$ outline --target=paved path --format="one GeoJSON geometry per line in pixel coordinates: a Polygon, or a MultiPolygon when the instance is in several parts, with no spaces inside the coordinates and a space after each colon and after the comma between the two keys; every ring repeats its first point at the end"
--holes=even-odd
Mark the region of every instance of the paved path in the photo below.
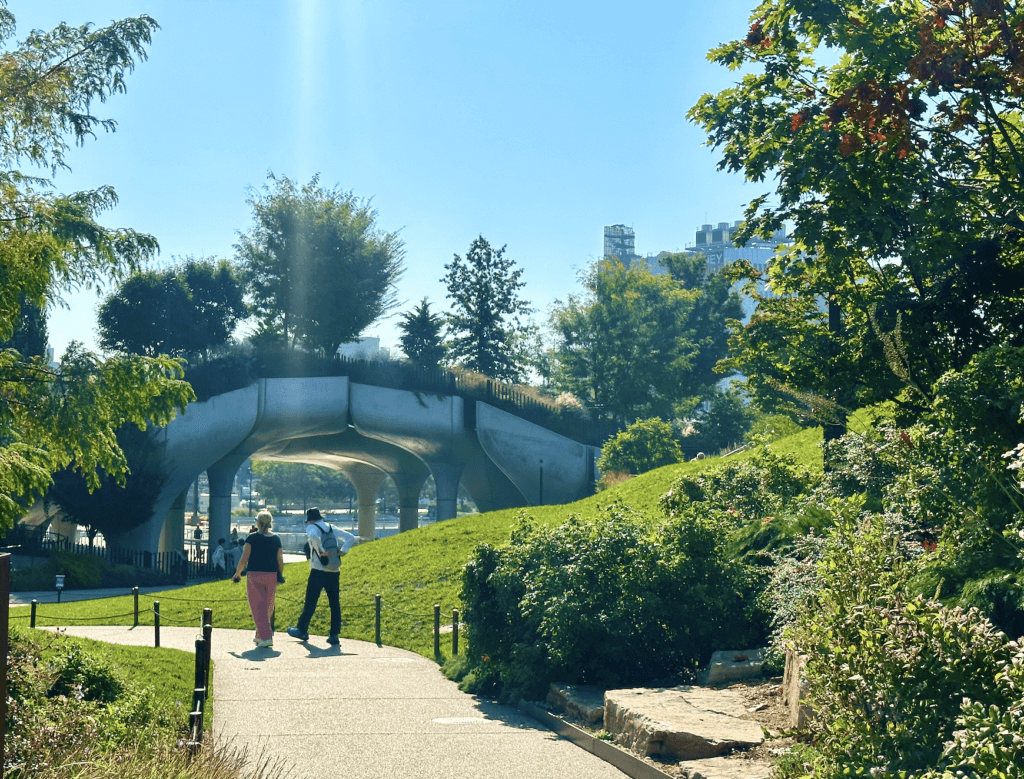
{"type": "MultiPolygon", "coordinates": [[[[452,779],[459,776],[480,779],[621,779],[625,774],[586,751],[557,736],[513,708],[475,699],[444,677],[435,663],[408,651],[343,638],[340,647],[327,646],[324,637],[313,636],[307,644],[277,632],[272,649],[255,649],[252,631],[213,629],[215,741],[281,760],[293,768],[295,779],[322,779],[339,775],[351,779],[452,779]]],[[[67,628],[67,633],[123,644],[153,645],[153,628],[80,626],[67,628]]],[[[196,628],[162,627],[160,645],[194,652],[196,628]]]]}

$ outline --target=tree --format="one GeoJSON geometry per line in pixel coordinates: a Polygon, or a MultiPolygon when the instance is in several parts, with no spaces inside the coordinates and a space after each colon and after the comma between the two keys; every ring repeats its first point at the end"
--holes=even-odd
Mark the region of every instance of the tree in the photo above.
{"type": "Polygon", "coordinates": [[[721,377],[713,371],[718,360],[724,356],[727,334],[725,319],[742,315],[738,295],[729,292],[729,281],[715,276],[707,278],[696,270],[699,259],[679,257],[670,260],[674,275],[654,275],[643,264],[628,268],[617,260],[596,261],[582,276],[585,294],[554,303],[549,324],[554,336],[552,383],[557,390],[570,392],[605,417],[625,422],[655,416],[670,418],[682,414],[708,392],[721,377]]]}
{"type": "MultiPolygon", "coordinates": [[[[70,142],[81,145],[98,130],[113,131],[117,123],[91,114],[91,105],[125,89],[125,77],[144,56],[157,22],[148,16],[126,19],[97,30],[63,24],[49,32],[34,31],[22,44],[11,44],[16,20],[4,6],[0,11],[0,140],[0,340],[11,339],[27,305],[41,309],[58,302],[62,289],[92,285],[107,276],[122,277],[153,255],[158,245],[153,236],[101,226],[96,217],[118,201],[111,187],[64,195],[51,192],[51,177],[64,163],[70,142]],[[28,175],[18,168],[25,163],[50,175],[28,175]]],[[[55,372],[43,360],[10,348],[0,352],[0,528],[10,527],[28,503],[45,493],[53,473],[73,463],[92,489],[99,485],[98,467],[118,481],[127,467],[114,432],[128,422],[142,429],[151,424],[166,424],[193,396],[188,385],[180,380],[181,363],[167,358],[125,357],[101,360],[72,343],[55,372]]]]}
{"type": "Polygon", "coordinates": [[[430,311],[430,305],[426,297],[412,310],[403,314],[399,327],[402,332],[399,341],[402,349],[408,359],[412,362],[425,367],[435,367],[443,361],[446,351],[442,337],[444,322],[442,315],[430,311]]]}
{"type": "Polygon", "coordinates": [[[332,356],[341,344],[355,340],[363,330],[397,305],[395,287],[403,269],[404,247],[396,232],[384,232],[377,227],[377,211],[350,192],[320,187],[317,176],[300,188],[290,178],[268,175],[273,186],[264,186],[262,194],[252,193],[247,201],[253,209],[254,225],[248,233],[241,234],[235,248],[243,270],[253,314],[260,328],[256,335],[282,342],[291,348],[298,346],[321,350],[332,356]]]}
{"type": "Polygon", "coordinates": [[[50,501],[56,503],[78,524],[88,529],[91,539],[97,531],[108,540],[149,520],[160,491],[166,481],[163,469],[163,447],[143,431],[132,425],[126,425],[117,431],[117,442],[125,457],[129,472],[121,481],[100,469],[100,488],[91,488],[83,476],[72,468],[65,468],[54,474],[47,496],[50,501]]]}
{"type": "Polygon", "coordinates": [[[104,350],[129,354],[186,356],[204,353],[229,341],[236,324],[246,315],[241,286],[228,261],[188,259],[178,266],[161,271],[147,271],[133,274],[100,304],[98,313],[99,343],[104,350]]]}
{"type": "MultiPolygon", "coordinates": [[[[779,388],[790,378],[799,382],[789,389],[812,392],[838,404],[851,397],[870,402],[892,397],[913,412],[928,407],[934,382],[946,371],[963,369],[974,355],[995,344],[1024,344],[1024,217],[1018,193],[1022,183],[1024,75],[1016,63],[1024,40],[1023,10],[1017,2],[941,0],[894,4],[878,0],[768,0],[754,10],[748,35],[711,51],[710,58],[733,69],[754,65],[735,87],[701,98],[689,115],[707,131],[710,145],[724,150],[720,166],[758,182],[771,176],[777,186],[751,203],[737,241],[793,223],[796,242],[768,271],[774,292],[825,302],[824,317],[804,305],[804,316],[815,322],[787,335],[779,317],[793,317],[792,305],[764,311],[750,325],[766,335],[740,343],[733,365],[752,377],[758,351],[774,363],[779,388]],[[823,369],[812,375],[785,377],[787,359],[799,341],[823,369]],[[850,384],[856,373],[869,378],[870,394],[850,384]],[[874,380],[888,366],[897,381],[874,380]],[[859,345],[851,356],[844,347],[853,340],[859,345]]],[[[839,412],[828,437],[841,433],[844,420],[839,412]]]]}
{"type": "Polygon", "coordinates": [[[695,432],[683,439],[683,444],[689,453],[695,454],[700,451],[713,454],[735,444],[742,442],[753,418],[753,411],[745,403],[742,394],[734,390],[716,391],[708,398],[707,407],[699,413],[694,421],[695,432]]]}
{"type": "Polygon", "coordinates": [[[304,510],[314,503],[323,501],[340,502],[356,495],[355,490],[351,483],[342,472],[322,466],[293,462],[253,461],[253,475],[260,480],[259,492],[263,498],[282,507],[286,504],[301,504],[304,510]]]}
{"type": "Polygon", "coordinates": [[[529,330],[519,318],[531,312],[529,303],[520,299],[517,291],[526,284],[520,280],[522,268],[514,269],[514,262],[505,256],[506,247],[496,250],[482,237],[473,240],[465,259],[456,254],[452,262],[445,266],[447,273],[441,280],[448,286],[447,298],[453,301],[453,310],[449,315],[448,323],[452,338],[449,347],[450,358],[465,368],[501,381],[515,382],[521,378],[524,367],[519,340],[529,330]]]}
{"type": "Polygon", "coordinates": [[[684,458],[671,424],[656,417],[635,422],[604,444],[596,466],[603,472],[625,472],[637,475],[662,466],[679,462],[684,458]]]}

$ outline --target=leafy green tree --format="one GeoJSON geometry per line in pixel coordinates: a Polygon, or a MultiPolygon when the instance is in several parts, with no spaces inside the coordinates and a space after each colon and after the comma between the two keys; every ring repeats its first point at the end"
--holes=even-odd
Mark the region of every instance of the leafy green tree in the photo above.
{"type": "Polygon", "coordinates": [[[280,506],[301,504],[304,510],[315,503],[324,501],[339,502],[355,496],[355,488],[342,472],[327,467],[303,463],[264,461],[252,461],[253,475],[259,479],[259,492],[264,499],[280,506]]]}
{"type": "Polygon", "coordinates": [[[707,408],[698,413],[694,421],[695,433],[682,441],[688,452],[702,451],[709,454],[714,454],[728,447],[742,442],[753,418],[753,411],[744,401],[744,396],[739,392],[734,390],[715,391],[707,401],[707,408]]]}
{"type": "Polygon", "coordinates": [[[204,353],[229,341],[236,325],[246,314],[241,287],[228,261],[188,260],[179,266],[160,271],[146,271],[132,275],[104,300],[98,311],[99,344],[104,350],[130,354],[187,356],[204,353]]]}
{"type": "Polygon", "coordinates": [[[117,431],[117,442],[126,459],[129,473],[120,481],[100,469],[100,488],[92,489],[83,476],[72,468],[64,468],[53,475],[53,481],[47,493],[48,500],[59,505],[74,522],[90,530],[90,539],[96,533],[102,533],[106,539],[111,539],[148,521],[160,491],[166,481],[163,466],[162,446],[143,431],[132,425],[126,425],[117,431]]]}
{"type": "Polygon", "coordinates": [[[514,262],[505,256],[505,247],[496,250],[481,236],[473,240],[465,259],[456,254],[452,262],[446,265],[447,274],[441,279],[448,287],[447,299],[452,300],[453,309],[447,320],[452,337],[449,347],[450,359],[468,369],[502,381],[514,382],[520,379],[524,369],[522,339],[529,329],[519,318],[531,312],[529,303],[520,299],[518,291],[526,284],[520,280],[522,268],[514,268],[514,262]]]}
{"type": "Polygon", "coordinates": [[[604,444],[597,466],[602,472],[625,472],[637,475],[653,469],[681,461],[683,454],[671,424],[656,417],[635,422],[604,444]]]}
{"type": "MultiPolygon", "coordinates": [[[[946,371],[963,369],[974,355],[995,344],[1020,345],[1024,339],[1024,221],[1020,199],[1024,137],[1020,132],[1024,77],[1016,63],[1024,40],[1024,9],[1016,2],[973,3],[959,0],[894,4],[878,0],[767,0],[755,8],[747,35],[713,50],[709,57],[731,69],[749,68],[735,87],[701,98],[689,115],[708,132],[709,145],[722,149],[721,169],[742,172],[749,181],[776,181],[775,189],[751,202],[738,241],[793,223],[796,242],[768,271],[773,292],[801,297],[806,325],[795,329],[781,320],[799,318],[794,305],[763,311],[750,327],[762,329],[761,337],[738,342],[734,364],[749,376],[768,375],[776,382],[751,387],[759,395],[794,381],[792,389],[814,393],[842,406],[849,397],[864,403],[892,397],[914,411],[927,407],[934,382],[946,371]],[[822,367],[813,374],[786,375],[787,358],[799,347],[822,367]],[[888,364],[899,381],[876,382],[874,378],[888,364]],[[827,309],[817,316],[807,301],[821,299],[827,309]],[[768,373],[756,353],[766,352],[775,369],[768,373]],[[851,384],[857,374],[870,378],[868,389],[851,384]]],[[[843,430],[843,414],[836,414],[825,435],[833,438],[843,430]]]]}
{"type": "MultiPolygon", "coordinates": [[[[51,175],[63,166],[70,143],[81,145],[98,130],[113,131],[117,123],[91,113],[92,102],[125,90],[125,77],[144,56],[157,22],[147,16],[122,20],[100,29],[62,24],[50,32],[34,31],[22,44],[12,43],[16,20],[5,7],[0,7],[0,198],[0,340],[11,340],[27,305],[42,309],[57,302],[63,289],[90,286],[110,276],[117,278],[136,269],[158,248],[154,237],[126,229],[110,229],[96,222],[99,214],[117,204],[116,193],[109,187],[63,195],[51,191],[51,175]],[[32,166],[36,175],[23,173],[21,165],[32,166]]],[[[41,359],[11,348],[0,352],[0,528],[10,527],[28,503],[45,493],[53,473],[74,463],[92,489],[100,485],[99,469],[119,481],[127,467],[114,432],[128,422],[143,429],[150,424],[166,424],[193,396],[188,385],[180,380],[181,363],[167,358],[122,357],[102,361],[72,343],[55,372],[41,359]]]]}
{"type": "Polygon", "coordinates": [[[333,355],[341,344],[355,340],[363,330],[397,305],[394,287],[403,270],[404,247],[396,232],[386,232],[377,228],[377,213],[367,200],[358,199],[352,192],[321,187],[317,176],[301,187],[286,176],[269,175],[270,185],[264,186],[262,193],[252,193],[248,201],[253,210],[254,225],[236,244],[236,256],[241,264],[260,340],[276,340],[290,347],[305,346],[333,355]]]}
{"type": "Polygon", "coordinates": [[[556,390],[572,393],[601,416],[626,421],[655,416],[672,418],[710,391],[720,377],[714,371],[715,364],[725,355],[727,336],[726,319],[742,315],[738,295],[730,292],[728,280],[715,276],[705,279],[699,259],[681,257],[669,258],[670,275],[654,275],[643,265],[628,268],[616,260],[598,261],[582,275],[585,293],[554,304],[549,323],[556,342],[552,351],[552,383],[556,390]]]}
{"type": "Polygon", "coordinates": [[[23,356],[28,357],[45,357],[48,340],[48,332],[45,312],[43,308],[30,302],[23,297],[20,304],[21,311],[13,333],[10,339],[0,344],[1,349],[13,349],[23,356]]]}
{"type": "Polygon", "coordinates": [[[402,333],[399,339],[400,345],[407,358],[412,362],[427,367],[435,367],[444,360],[446,351],[443,341],[444,320],[441,315],[431,311],[427,298],[423,298],[421,302],[412,310],[403,314],[399,327],[402,333]]]}

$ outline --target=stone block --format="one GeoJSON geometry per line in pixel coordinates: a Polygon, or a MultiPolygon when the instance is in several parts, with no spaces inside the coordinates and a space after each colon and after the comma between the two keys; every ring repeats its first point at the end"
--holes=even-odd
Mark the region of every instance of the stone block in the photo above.
{"type": "Polygon", "coordinates": [[[731,650],[714,652],[708,666],[698,677],[698,683],[709,686],[735,682],[747,679],[760,677],[762,673],[762,657],[763,649],[754,649],[738,651],[731,650]]]}
{"type": "Polygon", "coordinates": [[[712,691],[681,687],[668,689],[641,689],[610,690],[605,693],[604,727],[618,743],[642,755],[671,755],[683,760],[699,759],[723,755],[738,749],[748,749],[763,742],[763,733],[758,723],[733,716],[731,712],[742,713],[744,706],[739,694],[726,690],[712,691]]]}
{"type": "Polygon", "coordinates": [[[604,715],[604,691],[594,687],[560,683],[551,683],[547,698],[547,702],[561,709],[564,715],[591,725],[598,725],[602,723],[604,715]]]}

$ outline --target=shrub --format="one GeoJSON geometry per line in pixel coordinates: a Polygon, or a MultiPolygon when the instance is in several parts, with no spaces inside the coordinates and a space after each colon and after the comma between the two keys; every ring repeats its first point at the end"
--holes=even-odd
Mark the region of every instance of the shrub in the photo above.
{"type": "Polygon", "coordinates": [[[794,634],[797,645],[808,655],[807,676],[816,715],[812,729],[819,755],[815,767],[815,777],[886,775],[908,775],[943,768],[949,757],[942,757],[957,728],[957,718],[988,716],[991,705],[1001,711],[1014,703],[1009,686],[998,682],[1020,653],[977,611],[946,607],[939,602],[905,596],[905,585],[916,564],[902,553],[899,535],[877,514],[860,519],[840,518],[829,538],[820,567],[823,585],[801,616],[794,634]],[[961,711],[965,698],[982,706],[961,711]]]}
{"type": "Polygon", "coordinates": [[[593,523],[574,516],[557,528],[540,527],[524,517],[513,531],[508,548],[498,549],[488,545],[479,546],[464,571],[462,593],[466,621],[471,630],[464,688],[497,693],[506,700],[520,695],[539,696],[554,679],[605,686],[640,684],[661,676],[690,672],[723,644],[733,645],[761,635],[763,625],[749,623],[746,606],[756,585],[749,570],[724,558],[725,529],[715,520],[679,519],[652,533],[646,520],[619,506],[611,506],[593,523]]]}
{"type": "Polygon", "coordinates": [[[635,475],[660,467],[681,461],[684,457],[671,425],[655,417],[635,422],[604,444],[597,466],[603,472],[615,472],[624,471],[635,475]]]}
{"type": "Polygon", "coordinates": [[[124,690],[125,684],[109,666],[86,654],[80,645],[72,644],[65,653],[51,660],[50,667],[55,676],[47,692],[48,697],[65,696],[107,704],[113,702],[124,690]]]}

